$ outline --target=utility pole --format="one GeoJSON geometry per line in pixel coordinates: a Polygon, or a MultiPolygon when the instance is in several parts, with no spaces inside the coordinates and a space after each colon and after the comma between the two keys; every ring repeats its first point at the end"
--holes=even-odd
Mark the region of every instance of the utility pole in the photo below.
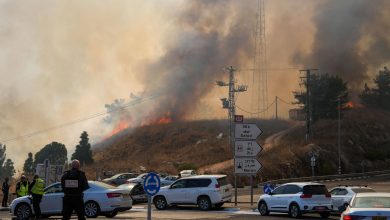
{"type": "Polygon", "coordinates": [[[306,87],[306,133],[305,138],[307,143],[309,139],[311,132],[312,113],[311,100],[311,71],[315,71],[319,69],[304,69],[299,71],[302,72],[300,73],[305,72],[307,76],[299,77],[303,80],[306,87]]]}
{"type": "Polygon", "coordinates": [[[278,96],[276,96],[275,99],[275,117],[277,121],[278,119],[278,96]]]}
{"type": "Polygon", "coordinates": [[[229,143],[233,153],[234,164],[233,169],[234,176],[235,196],[235,205],[237,205],[237,177],[235,173],[235,163],[236,157],[234,153],[234,143],[235,145],[234,140],[235,134],[234,136],[235,129],[234,131],[235,124],[234,120],[235,112],[235,93],[239,92],[243,92],[247,90],[247,86],[245,85],[240,85],[236,86],[235,84],[235,80],[234,73],[237,69],[236,69],[231,66],[225,69],[229,72],[229,83],[226,83],[222,81],[216,81],[217,86],[229,86],[229,97],[228,99],[224,98],[221,99],[223,108],[228,109],[229,131],[230,134],[229,143]]]}
{"type": "Polygon", "coordinates": [[[339,95],[338,100],[338,174],[341,175],[341,98],[339,95]]]}

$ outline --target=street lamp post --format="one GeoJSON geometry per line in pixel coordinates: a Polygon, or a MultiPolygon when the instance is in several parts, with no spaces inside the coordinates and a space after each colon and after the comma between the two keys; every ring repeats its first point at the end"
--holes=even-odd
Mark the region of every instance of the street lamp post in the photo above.
{"type": "Polygon", "coordinates": [[[341,97],[338,97],[338,174],[341,175],[341,97]]]}

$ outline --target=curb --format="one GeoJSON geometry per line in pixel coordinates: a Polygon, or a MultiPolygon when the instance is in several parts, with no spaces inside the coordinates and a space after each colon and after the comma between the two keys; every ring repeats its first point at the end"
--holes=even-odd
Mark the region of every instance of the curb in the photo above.
{"type": "Polygon", "coordinates": [[[10,210],[9,207],[0,207],[0,211],[9,211],[10,210]]]}

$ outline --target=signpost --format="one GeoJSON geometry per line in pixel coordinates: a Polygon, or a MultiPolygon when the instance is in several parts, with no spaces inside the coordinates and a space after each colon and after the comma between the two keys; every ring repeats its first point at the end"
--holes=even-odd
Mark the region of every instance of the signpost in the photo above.
{"type": "Polygon", "coordinates": [[[244,118],[243,115],[234,115],[234,122],[238,123],[242,123],[244,118]]]}
{"type": "Polygon", "coordinates": [[[270,193],[274,190],[274,186],[272,184],[268,183],[264,185],[263,190],[265,194],[269,194],[270,193]]]}
{"type": "Polygon", "coordinates": [[[148,210],[147,219],[150,220],[151,220],[151,197],[158,193],[160,189],[161,184],[159,176],[155,173],[153,172],[149,172],[151,173],[148,173],[144,180],[143,185],[145,191],[148,195],[148,210]]]}
{"type": "MultiPolygon", "coordinates": [[[[262,147],[256,142],[257,137],[258,137],[264,132],[258,128],[256,124],[252,123],[235,123],[234,143],[235,151],[234,158],[234,171],[235,175],[239,174],[250,175],[251,189],[251,205],[253,205],[253,177],[262,167],[261,163],[256,158],[258,154],[262,151],[262,147]]],[[[236,186],[235,197],[237,197],[237,188],[236,186]]]]}

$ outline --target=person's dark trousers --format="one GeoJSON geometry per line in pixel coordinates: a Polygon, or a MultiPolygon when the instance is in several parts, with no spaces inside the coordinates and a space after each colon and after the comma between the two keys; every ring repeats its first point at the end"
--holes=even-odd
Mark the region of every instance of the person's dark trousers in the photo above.
{"type": "Polygon", "coordinates": [[[85,220],[84,211],[84,206],[83,197],[81,196],[64,196],[63,201],[63,220],[68,220],[72,217],[71,216],[74,209],[78,217],[78,220],[85,220]]]}
{"type": "Polygon", "coordinates": [[[8,193],[4,194],[3,195],[2,206],[5,207],[9,206],[8,205],[8,201],[7,203],[8,199],[8,193]]]}
{"type": "Polygon", "coordinates": [[[34,208],[35,217],[38,218],[41,216],[41,212],[40,205],[42,199],[42,195],[32,194],[33,202],[33,210],[34,208]]]}

